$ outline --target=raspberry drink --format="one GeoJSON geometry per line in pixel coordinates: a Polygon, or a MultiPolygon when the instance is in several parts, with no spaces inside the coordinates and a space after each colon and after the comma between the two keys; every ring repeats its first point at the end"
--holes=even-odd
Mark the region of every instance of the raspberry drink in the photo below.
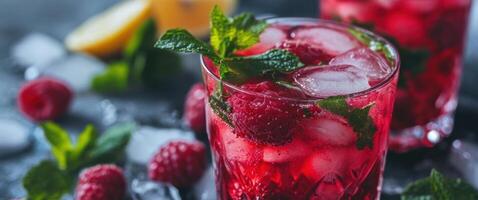
{"type": "Polygon", "coordinates": [[[387,42],[377,36],[358,28],[344,26],[331,22],[297,18],[281,18],[269,20],[267,27],[260,36],[260,42],[250,47],[233,52],[236,57],[253,57],[274,49],[285,49],[298,57],[305,66],[286,73],[277,73],[267,74],[239,81],[220,81],[221,69],[209,58],[203,56],[203,76],[207,91],[206,116],[207,129],[212,151],[219,199],[226,200],[261,199],[378,199],[385,155],[387,151],[388,133],[398,77],[397,72],[398,64],[396,52],[387,42]]]}
{"type": "Polygon", "coordinates": [[[394,115],[391,126],[392,130],[390,149],[401,152],[424,146],[432,146],[451,133],[453,122],[453,116],[456,106],[457,91],[459,84],[462,64],[463,46],[471,0],[367,0],[361,1],[341,0],[321,0],[321,17],[355,23],[377,31],[393,39],[401,57],[401,71],[398,87],[394,115]]]}

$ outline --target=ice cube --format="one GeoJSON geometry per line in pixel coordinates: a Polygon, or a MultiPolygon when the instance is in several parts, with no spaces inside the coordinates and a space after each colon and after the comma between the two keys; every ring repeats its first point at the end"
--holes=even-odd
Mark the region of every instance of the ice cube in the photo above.
{"type": "Polygon", "coordinates": [[[391,69],[388,65],[386,60],[382,57],[373,51],[367,48],[357,48],[359,49],[354,49],[338,56],[332,59],[329,64],[332,65],[352,65],[358,68],[364,72],[370,79],[375,80],[380,80],[386,77],[390,73],[391,69]]]}
{"type": "Polygon", "coordinates": [[[336,174],[344,174],[343,167],[346,163],[347,159],[349,159],[348,155],[343,155],[343,151],[339,148],[335,148],[333,149],[324,149],[320,151],[317,151],[313,154],[308,157],[303,166],[302,171],[305,175],[313,180],[319,180],[326,175],[331,173],[336,174]]]}
{"type": "Polygon", "coordinates": [[[345,33],[338,30],[334,30],[330,28],[303,28],[294,32],[294,38],[297,40],[302,40],[309,43],[309,42],[316,45],[325,51],[328,55],[338,55],[352,49],[360,46],[359,42],[350,36],[345,33]]]}
{"type": "Polygon", "coordinates": [[[357,137],[352,128],[346,124],[345,120],[342,119],[336,116],[326,116],[328,117],[315,118],[317,119],[303,120],[301,123],[301,132],[309,139],[312,144],[319,146],[326,146],[330,145],[333,146],[343,146],[352,144],[356,141],[357,137]]]}
{"type": "Polygon", "coordinates": [[[23,124],[15,120],[4,118],[0,118],[0,157],[3,156],[18,152],[26,148],[30,145],[31,141],[29,132],[29,128],[23,124]]]}
{"type": "Polygon", "coordinates": [[[256,152],[255,149],[254,144],[249,141],[246,139],[235,135],[230,127],[226,127],[222,129],[221,130],[221,135],[224,147],[224,149],[226,156],[228,160],[236,160],[242,162],[243,162],[247,161],[253,158],[256,152]]]}
{"type": "Polygon", "coordinates": [[[80,54],[76,54],[60,60],[52,64],[44,69],[43,74],[46,75],[55,77],[65,81],[77,92],[83,92],[89,90],[91,81],[95,75],[99,74],[103,71],[105,67],[104,63],[90,56],[80,54]]]}
{"type": "Polygon", "coordinates": [[[236,55],[245,56],[255,55],[263,53],[277,45],[278,45],[283,41],[287,39],[287,37],[286,33],[282,30],[278,28],[272,27],[268,27],[270,28],[265,29],[263,33],[260,36],[260,43],[258,43],[246,49],[236,51],[235,53],[236,55]]]}
{"type": "Polygon", "coordinates": [[[339,95],[346,95],[362,91],[370,88],[369,81],[365,73],[357,67],[350,65],[324,65],[322,66],[313,66],[304,68],[294,73],[293,76],[295,83],[307,94],[314,97],[325,97],[339,95]]]}
{"type": "Polygon", "coordinates": [[[38,66],[47,64],[55,60],[57,60],[66,55],[66,52],[61,43],[54,39],[44,34],[38,33],[31,33],[23,38],[16,44],[12,47],[11,51],[11,55],[18,64],[23,67],[29,67],[33,65],[37,65],[38,66]]]}
{"type": "Polygon", "coordinates": [[[194,192],[196,199],[201,200],[210,200],[217,199],[216,194],[215,180],[214,170],[212,166],[204,173],[204,175],[203,176],[198,183],[197,182],[194,188],[194,192]]]}
{"type": "Polygon", "coordinates": [[[269,27],[262,32],[260,36],[260,42],[262,43],[269,44],[273,45],[273,46],[278,44],[287,39],[287,35],[284,31],[279,28],[271,27],[269,27]]]}
{"type": "Polygon", "coordinates": [[[132,135],[132,137],[128,145],[126,150],[127,156],[129,160],[135,163],[142,164],[147,164],[151,158],[158,150],[161,146],[166,144],[171,141],[176,140],[194,140],[194,133],[190,132],[172,128],[157,128],[146,126],[142,126],[136,131],[132,135]]]}
{"type": "Polygon", "coordinates": [[[267,162],[278,163],[286,162],[298,159],[308,155],[312,148],[308,146],[308,145],[297,138],[296,137],[293,141],[287,144],[279,146],[269,146],[264,148],[263,153],[263,160],[267,162]]]}
{"type": "Polygon", "coordinates": [[[132,191],[132,195],[134,200],[181,200],[178,189],[171,185],[144,180],[142,180],[136,179],[132,181],[131,189],[132,191]]]}

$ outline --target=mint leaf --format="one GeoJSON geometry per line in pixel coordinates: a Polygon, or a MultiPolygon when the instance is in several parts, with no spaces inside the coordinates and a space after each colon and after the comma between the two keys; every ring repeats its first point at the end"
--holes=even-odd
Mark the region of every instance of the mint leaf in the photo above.
{"type": "Polygon", "coordinates": [[[71,178],[58,168],[58,166],[53,162],[44,160],[30,169],[24,177],[22,182],[24,187],[27,192],[28,198],[30,200],[59,200],[64,194],[68,193],[71,187],[72,183],[71,178]]]}
{"type": "Polygon", "coordinates": [[[249,47],[259,42],[259,37],[261,32],[267,27],[267,23],[262,20],[257,20],[252,14],[248,13],[243,13],[231,19],[224,15],[224,14],[217,5],[216,5],[210,15],[211,21],[211,34],[210,41],[211,45],[220,57],[224,58],[233,56],[233,51],[240,49],[244,49],[249,47]]]}
{"type": "Polygon", "coordinates": [[[209,98],[209,103],[211,107],[212,110],[225,122],[232,127],[233,127],[232,121],[229,118],[229,114],[231,113],[231,109],[232,109],[228,103],[224,101],[224,100],[222,88],[223,88],[222,82],[220,82],[214,92],[209,98]]]}
{"type": "Polygon", "coordinates": [[[239,71],[241,75],[242,74],[246,74],[250,76],[258,76],[268,74],[266,73],[279,72],[284,73],[293,71],[304,66],[305,65],[299,61],[298,57],[286,50],[278,49],[274,49],[263,53],[263,54],[245,57],[238,57],[228,58],[224,60],[225,64],[235,71],[239,71]]]}
{"type": "Polygon", "coordinates": [[[228,29],[230,29],[230,23],[231,23],[228,17],[223,14],[225,13],[222,12],[218,6],[215,6],[212,11],[210,15],[211,23],[211,28],[210,43],[213,48],[218,54],[221,57],[226,57],[228,53],[227,52],[232,50],[229,49],[231,45],[230,44],[231,41],[227,39],[228,29]]]}
{"type": "Polygon", "coordinates": [[[449,179],[445,177],[437,171],[433,169],[429,177],[415,181],[415,182],[408,185],[402,195],[401,200],[443,200],[466,199],[478,199],[478,192],[471,186],[465,182],[460,179],[449,179]]]}
{"type": "Polygon", "coordinates": [[[156,43],[154,47],[165,50],[168,50],[183,53],[196,53],[204,55],[208,57],[214,61],[218,61],[219,58],[211,47],[207,44],[197,39],[191,34],[187,31],[183,29],[171,29],[166,32],[156,43]]]}
{"type": "Polygon", "coordinates": [[[363,108],[354,108],[348,105],[344,97],[332,97],[325,99],[321,100],[317,103],[321,108],[338,115],[344,117],[357,135],[356,147],[359,149],[362,149],[366,147],[373,148],[373,138],[375,134],[376,130],[376,126],[373,121],[369,114],[370,109],[372,108],[373,104],[367,106],[363,108]]]}
{"type": "Polygon", "coordinates": [[[89,154],[89,158],[94,164],[101,163],[115,162],[117,160],[121,157],[124,150],[129,141],[132,132],[135,127],[135,125],[131,123],[126,123],[122,124],[116,125],[106,130],[103,134],[97,141],[94,146],[91,150],[89,154]]]}
{"type": "Polygon", "coordinates": [[[126,90],[128,86],[129,74],[128,64],[125,62],[116,62],[109,65],[107,69],[102,73],[95,76],[92,81],[92,89],[98,92],[103,93],[120,92],[126,90]]]}
{"type": "Polygon", "coordinates": [[[69,136],[67,132],[55,123],[49,122],[41,124],[45,137],[51,146],[51,150],[53,154],[57,161],[58,165],[60,169],[67,169],[69,162],[70,158],[68,157],[67,152],[71,151],[73,147],[69,136]]]}
{"type": "Polygon", "coordinates": [[[349,28],[348,30],[354,37],[372,50],[379,53],[383,54],[385,57],[391,64],[395,62],[395,58],[393,54],[392,47],[388,45],[383,41],[377,40],[372,37],[366,33],[359,30],[355,28],[349,28]]]}

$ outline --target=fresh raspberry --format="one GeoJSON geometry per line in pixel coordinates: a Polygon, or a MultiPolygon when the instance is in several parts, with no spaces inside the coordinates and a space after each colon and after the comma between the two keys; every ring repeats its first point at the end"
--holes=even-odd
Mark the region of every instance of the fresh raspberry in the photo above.
{"type": "Polygon", "coordinates": [[[97,165],[87,169],[81,173],[79,179],[77,189],[77,194],[81,190],[84,185],[95,185],[102,188],[105,192],[105,194],[108,198],[114,200],[118,199],[122,199],[125,195],[126,187],[126,181],[122,171],[120,168],[114,165],[97,165]]]}
{"type": "Polygon", "coordinates": [[[205,147],[202,143],[195,141],[173,141],[160,148],[158,152],[153,157],[149,165],[149,176],[152,180],[170,183],[179,188],[185,188],[191,186],[200,179],[206,167],[206,151],[205,147]]]}
{"type": "Polygon", "coordinates": [[[280,86],[270,81],[265,81],[258,83],[246,83],[240,87],[246,91],[258,93],[259,94],[251,94],[243,92],[237,92],[232,94],[227,100],[232,109],[231,120],[234,126],[234,133],[240,137],[245,137],[255,142],[266,144],[279,145],[284,144],[290,141],[292,137],[292,133],[291,129],[296,126],[296,121],[303,115],[299,106],[294,104],[291,101],[275,99],[281,97],[300,98],[304,96],[300,92],[280,86]],[[266,95],[266,97],[259,95],[266,95]]]}
{"type": "Polygon", "coordinates": [[[108,194],[108,191],[103,187],[99,185],[95,184],[82,184],[77,187],[76,191],[76,195],[75,199],[78,200],[111,200],[111,199],[108,194]]]}
{"type": "Polygon", "coordinates": [[[73,94],[70,88],[61,81],[50,78],[41,78],[29,82],[22,87],[18,95],[17,102],[22,113],[29,118],[34,121],[42,121],[55,119],[67,111],[72,99],[73,94]]]}
{"type": "Polygon", "coordinates": [[[325,52],[318,48],[316,48],[312,45],[301,40],[287,40],[282,43],[279,47],[279,48],[287,50],[299,57],[299,58],[304,64],[309,65],[316,65],[322,63],[328,63],[332,58],[332,56],[325,53],[325,52]]]}
{"type": "Polygon", "coordinates": [[[189,127],[193,130],[198,133],[205,131],[205,99],[206,93],[204,85],[201,83],[197,83],[192,86],[187,95],[184,107],[184,112],[183,119],[189,127]]]}

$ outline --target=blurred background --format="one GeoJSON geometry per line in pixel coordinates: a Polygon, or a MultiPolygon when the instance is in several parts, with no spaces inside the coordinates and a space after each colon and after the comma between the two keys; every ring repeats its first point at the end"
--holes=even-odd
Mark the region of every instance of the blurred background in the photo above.
{"type": "MultiPolygon", "coordinates": [[[[35,78],[40,74],[58,76],[73,82],[76,95],[71,109],[66,116],[57,121],[69,130],[79,132],[86,123],[94,123],[100,130],[119,121],[135,121],[143,124],[167,127],[183,126],[178,121],[182,113],[184,97],[192,84],[201,80],[198,56],[185,56],[182,62],[183,70],[170,81],[158,83],[163,87],[145,90],[133,87],[126,92],[106,95],[89,91],[90,78],[104,67],[104,63],[93,58],[66,52],[62,43],[68,35],[86,20],[119,2],[118,0],[103,0],[99,1],[83,0],[68,1],[62,0],[0,0],[0,133],[3,126],[13,120],[21,125],[21,129],[17,127],[8,130],[26,131],[30,133],[11,142],[7,136],[0,136],[0,200],[25,195],[20,183],[22,176],[31,165],[48,156],[48,152],[38,139],[38,127],[24,118],[19,112],[16,106],[16,96],[21,85],[27,80],[35,78]],[[29,62],[37,56],[41,57],[70,56],[52,65],[67,66],[73,71],[63,71],[59,68],[31,67],[29,62]],[[9,142],[20,145],[13,148],[9,146],[9,142]],[[83,69],[78,69],[85,65],[94,66],[83,69]],[[36,56],[29,57],[30,49],[36,56]],[[25,38],[36,40],[30,43],[25,38]],[[38,49],[45,51],[38,55],[38,49]],[[32,141],[38,141],[33,146],[32,141]]],[[[438,146],[432,151],[426,150],[404,155],[395,155],[396,160],[392,160],[387,163],[385,194],[385,198],[394,198],[394,195],[404,183],[426,175],[432,167],[438,168],[454,177],[466,177],[478,187],[478,167],[458,169],[444,160],[442,154],[448,152],[453,140],[459,138],[472,144],[478,144],[478,128],[476,124],[478,117],[478,91],[476,87],[478,76],[478,3],[473,0],[473,5],[466,48],[465,63],[456,118],[456,126],[453,134],[444,145],[438,146]],[[425,154],[429,159],[417,164],[416,160],[421,160],[425,154]]],[[[238,0],[237,5],[224,5],[234,13],[246,11],[265,16],[319,17],[319,2],[315,0],[238,0]]],[[[478,153],[476,145],[462,151],[478,153]]],[[[172,17],[161,16],[167,20],[173,19],[176,11],[170,10],[172,17]]],[[[470,165],[478,166],[478,160],[475,156],[470,165]]],[[[108,62],[118,60],[115,56],[105,58],[108,62]]],[[[194,0],[177,0],[187,3],[194,0]]],[[[199,36],[202,30],[197,28],[199,36]]]]}

